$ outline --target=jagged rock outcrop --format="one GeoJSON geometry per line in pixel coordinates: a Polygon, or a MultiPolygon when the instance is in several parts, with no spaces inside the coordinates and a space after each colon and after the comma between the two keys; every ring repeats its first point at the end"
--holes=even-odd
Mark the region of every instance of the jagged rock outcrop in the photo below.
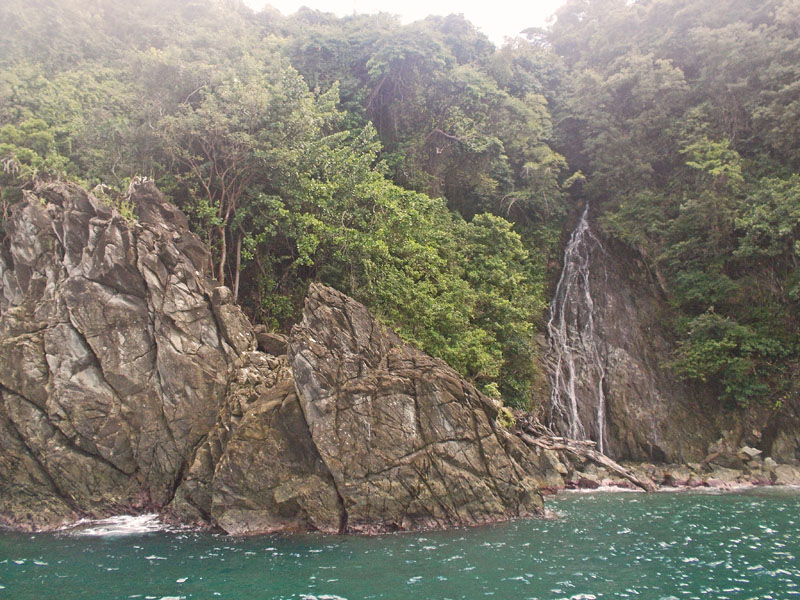
{"type": "Polygon", "coordinates": [[[364,306],[327,286],[311,285],[301,323],[294,327],[288,343],[289,355],[277,358],[256,352],[245,355],[216,424],[199,450],[170,510],[183,521],[212,522],[231,533],[309,530],[364,533],[470,525],[541,513],[542,501],[538,492],[539,456],[495,423],[498,408],[444,364],[408,346],[376,321],[364,306]]]}
{"type": "Polygon", "coordinates": [[[288,342],[279,336],[257,335],[227,290],[209,281],[210,259],[204,245],[190,232],[184,215],[165,201],[151,182],[137,182],[127,199],[139,219],[130,223],[117,210],[73,184],[42,184],[12,210],[0,259],[0,524],[30,529],[53,528],[78,518],[157,509],[178,520],[214,525],[234,534],[282,530],[375,531],[467,525],[541,512],[537,484],[539,456],[495,423],[497,407],[445,365],[409,347],[376,323],[363,306],[329,288],[313,285],[302,320],[288,342]]]}
{"type": "Polygon", "coordinates": [[[527,454],[522,442],[495,423],[498,407],[442,362],[407,345],[376,321],[363,305],[330,288],[314,284],[308,294],[302,322],[294,327],[289,344],[289,357],[299,398],[313,441],[332,476],[342,500],[348,530],[365,532],[454,526],[488,522],[503,518],[540,514],[543,505],[533,475],[512,457],[514,452],[527,454]]]}
{"type": "Polygon", "coordinates": [[[4,520],[33,526],[71,520],[78,515],[92,515],[140,508],[157,509],[170,501],[194,449],[212,427],[228,385],[229,372],[238,352],[255,348],[255,339],[244,314],[212,291],[206,279],[210,258],[200,240],[190,233],[184,215],[165,202],[152,183],[143,183],[132,191],[131,202],[136,206],[139,222],[130,224],[115,210],[77,186],[61,184],[42,185],[17,207],[6,226],[7,245],[0,260],[0,381],[3,451],[0,455],[0,511],[4,520]],[[45,514],[25,509],[33,504],[46,506],[45,514]]]}

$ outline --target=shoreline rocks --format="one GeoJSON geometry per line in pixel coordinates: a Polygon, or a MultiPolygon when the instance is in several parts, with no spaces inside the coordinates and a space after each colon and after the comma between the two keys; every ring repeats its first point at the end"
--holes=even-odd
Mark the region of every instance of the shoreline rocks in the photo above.
{"type": "Polygon", "coordinates": [[[302,320],[291,331],[288,356],[300,402],[312,439],[332,477],[343,505],[346,532],[374,533],[398,530],[449,528],[542,514],[542,502],[534,470],[514,457],[528,454],[523,443],[497,423],[499,407],[445,364],[402,342],[395,334],[385,329],[363,306],[334,289],[313,283],[308,294],[302,320]]]}
{"type": "MultiPolygon", "coordinates": [[[[713,464],[676,464],[656,465],[648,463],[622,463],[622,465],[636,473],[640,477],[650,479],[655,485],[657,490],[707,488],[735,490],[745,487],[772,486],[800,486],[800,467],[793,465],[776,463],[770,459],[767,469],[755,464],[747,466],[743,469],[734,469],[713,464]]],[[[564,467],[567,471],[559,485],[550,485],[543,489],[544,494],[551,495],[562,490],[617,488],[632,490],[639,490],[631,482],[593,464],[564,467]]]]}
{"type": "Polygon", "coordinates": [[[618,463],[596,452],[592,441],[577,441],[555,436],[552,432],[538,424],[532,416],[520,412],[515,415],[517,423],[515,433],[531,447],[549,448],[542,452],[541,470],[542,494],[551,495],[563,490],[588,490],[613,488],[654,491],[665,489],[689,488],[738,489],[743,487],[762,486],[800,486],[800,462],[780,463],[771,457],[764,457],[761,449],[746,445],[737,447],[724,438],[711,444],[707,456],[699,462],[657,463],[623,460],[618,463]]]}
{"type": "Polygon", "coordinates": [[[364,306],[325,285],[312,284],[302,319],[289,338],[253,327],[227,290],[210,280],[210,255],[178,209],[168,203],[150,181],[137,181],[128,194],[139,220],[127,220],[113,207],[73,184],[41,184],[12,211],[0,255],[0,525],[32,531],[54,529],[79,519],[156,511],[178,522],[214,527],[236,534],[283,531],[374,532],[447,528],[543,514],[540,458],[497,422],[499,407],[445,364],[408,346],[377,322],[364,306]]]}

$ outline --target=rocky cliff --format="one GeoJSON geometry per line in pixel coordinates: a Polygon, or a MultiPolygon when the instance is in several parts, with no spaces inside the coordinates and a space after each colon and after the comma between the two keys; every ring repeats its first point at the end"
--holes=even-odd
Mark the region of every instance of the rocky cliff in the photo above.
{"type": "Polygon", "coordinates": [[[677,380],[666,366],[675,347],[664,320],[668,307],[656,275],[631,250],[593,230],[588,209],[578,225],[567,247],[564,272],[554,303],[550,339],[563,344],[564,350],[550,351],[549,371],[560,374],[556,383],[561,386],[564,399],[572,393],[576,403],[572,408],[566,400],[551,406],[551,420],[560,431],[600,442],[609,456],[621,460],[685,463],[701,461],[722,445],[736,449],[744,445],[758,448],[780,462],[800,464],[800,436],[797,432],[799,410],[795,403],[787,402],[779,411],[769,406],[755,406],[745,411],[719,402],[711,389],[677,380]]]}
{"type": "Polygon", "coordinates": [[[540,513],[542,504],[537,488],[540,457],[495,423],[497,407],[447,366],[407,346],[377,322],[361,305],[329,288],[312,286],[301,323],[293,330],[286,355],[272,337],[268,353],[259,351],[255,332],[226,289],[209,282],[209,255],[180,212],[166,202],[151,182],[133,185],[128,199],[138,218],[127,221],[117,210],[75,185],[43,184],[16,207],[7,225],[0,263],[0,523],[27,529],[53,528],[76,519],[147,510],[164,512],[179,520],[214,525],[233,533],[285,530],[378,531],[466,525],[540,513]]]}
{"type": "Polygon", "coordinates": [[[502,517],[537,514],[543,507],[535,478],[539,470],[514,457],[527,456],[525,444],[496,424],[498,407],[444,363],[410,347],[378,323],[363,306],[330,288],[312,285],[301,322],[293,328],[289,344],[289,356],[300,401],[313,442],[332,477],[341,500],[348,530],[365,531],[446,527],[489,522],[502,517]]]}

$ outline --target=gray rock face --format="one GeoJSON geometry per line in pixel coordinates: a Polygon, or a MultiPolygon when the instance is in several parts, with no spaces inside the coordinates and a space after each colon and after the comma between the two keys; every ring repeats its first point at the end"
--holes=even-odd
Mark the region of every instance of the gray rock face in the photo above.
{"type": "Polygon", "coordinates": [[[256,325],[255,332],[258,344],[258,350],[274,356],[281,356],[286,354],[287,350],[288,338],[281,334],[267,331],[266,325],[256,325]]]}
{"type": "MultiPolygon", "coordinates": [[[[145,183],[132,190],[131,199],[142,218],[135,226],[126,222],[118,213],[76,186],[59,184],[43,186],[17,206],[6,230],[10,248],[0,259],[0,391],[5,447],[0,459],[0,496],[7,505],[28,506],[31,494],[53,514],[44,521],[70,520],[76,515],[101,515],[123,510],[160,508],[170,501],[189,458],[213,424],[227,388],[230,368],[237,351],[255,347],[255,340],[242,312],[211,302],[206,276],[211,261],[201,242],[188,231],[184,215],[166,203],[152,184],[145,183]]],[[[4,519],[17,520],[15,511],[3,511],[4,519]]]]}
{"type": "Polygon", "coordinates": [[[178,489],[169,511],[180,520],[196,523],[212,523],[233,534],[285,531],[317,530],[331,533],[340,531],[343,517],[341,503],[332,479],[309,434],[285,357],[279,359],[257,352],[251,352],[241,357],[216,424],[198,450],[185,479],[178,489]]]}
{"type": "MultiPolygon", "coordinates": [[[[779,409],[766,403],[751,406],[746,409],[731,407],[715,399],[715,393],[706,386],[677,381],[664,366],[674,350],[674,341],[665,334],[660,319],[664,307],[653,287],[645,284],[638,264],[617,252],[607,260],[617,262],[610,272],[619,274],[616,285],[609,284],[610,295],[603,323],[622,360],[611,360],[613,377],[609,380],[610,394],[618,398],[612,417],[620,442],[619,453],[628,452],[627,457],[642,460],[646,455],[652,460],[681,461],[695,461],[714,451],[721,438],[729,445],[728,454],[733,455],[742,447],[771,456],[779,462],[800,464],[800,396],[795,393],[779,409]],[[628,329],[622,324],[627,317],[628,329]],[[628,377],[632,370],[636,375],[628,377]]],[[[741,463],[731,460],[728,468],[741,468],[741,463]]],[[[787,374],[788,381],[797,380],[791,372],[787,374]]]]}
{"type": "MultiPolygon", "coordinates": [[[[781,462],[793,462],[800,458],[800,435],[796,426],[800,413],[794,404],[787,402],[779,412],[766,407],[753,407],[745,411],[732,410],[714,399],[714,392],[708,388],[677,380],[666,366],[676,346],[663,324],[663,316],[668,310],[656,276],[629,250],[609,240],[591,245],[585,260],[588,265],[588,282],[591,289],[593,329],[596,339],[597,361],[602,367],[602,384],[590,369],[578,370],[575,386],[579,413],[587,438],[598,441],[601,429],[597,425],[597,387],[602,385],[604,400],[603,438],[606,454],[618,460],[669,462],[700,461],[711,452],[711,446],[722,437],[735,447],[752,446],[774,456],[781,462]]],[[[585,328],[588,310],[581,306],[571,308],[580,327],[585,328]]]]}
{"type": "Polygon", "coordinates": [[[147,181],[131,187],[130,198],[139,220],[130,224],[115,210],[75,185],[43,184],[16,207],[6,227],[6,244],[0,251],[0,524],[33,530],[56,527],[79,518],[158,509],[176,520],[213,525],[235,534],[284,530],[378,531],[474,524],[541,512],[536,479],[539,457],[494,423],[497,408],[442,363],[408,347],[378,325],[363,306],[328,288],[313,286],[302,321],[290,337],[288,364],[284,338],[262,334],[262,353],[252,326],[226,290],[207,280],[211,262],[204,245],[188,229],[186,218],[147,181]]]}
{"type": "MultiPolygon", "coordinates": [[[[578,400],[577,413],[588,438],[598,442],[602,434],[605,453],[618,460],[669,462],[697,462],[712,453],[714,444],[722,438],[734,448],[750,446],[785,463],[800,464],[800,394],[789,394],[779,410],[766,406],[755,406],[742,411],[721,404],[709,387],[677,380],[666,365],[672,356],[675,344],[663,322],[663,316],[669,312],[657,273],[651,273],[645,264],[629,249],[597,235],[580,258],[584,261],[592,300],[591,308],[573,300],[566,311],[582,332],[586,332],[590,314],[598,368],[591,369],[579,364],[576,373],[575,389],[578,400]],[[598,426],[598,386],[602,386],[604,402],[603,427],[598,426]]],[[[722,466],[738,468],[743,466],[740,460],[722,466]]],[[[790,372],[786,380],[797,379],[790,372]]],[[[554,425],[564,430],[553,418],[554,425]]]]}
{"type": "MultiPolygon", "coordinates": [[[[577,382],[578,398],[595,399],[597,386],[602,385],[605,402],[604,436],[605,452],[613,458],[638,461],[681,462],[703,459],[710,444],[720,437],[720,425],[714,421],[720,407],[704,402],[701,392],[675,379],[664,365],[671,355],[673,344],[662,326],[660,317],[663,307],[658,288],[650,280],[643,264],[625,254],[624,249],[607,240],[591,246],[587,259],[593,304],[592,311],[598,358],[603,370],[602,384],[582,372],[577,382]]],[[[597,440],[595,407],[581,403],[578,410],[587,426],[587,437],[597,440]]]]}
{"type": "Polygon", "coordinates": [[[496,425],[497,407],[445,364],[403,344],[397,336],[387,331],[369,314],[365,307],[330,288],[314,284],[308,294],[302,322],[294,327],[289,344],[289,356],[300,401],[312,438],[341,496],[349,531],[369,532],[455,526],[488,522],[504,518],[540,514],[542,501],[533,478],[505,447],[520,442],[496,425]]]}

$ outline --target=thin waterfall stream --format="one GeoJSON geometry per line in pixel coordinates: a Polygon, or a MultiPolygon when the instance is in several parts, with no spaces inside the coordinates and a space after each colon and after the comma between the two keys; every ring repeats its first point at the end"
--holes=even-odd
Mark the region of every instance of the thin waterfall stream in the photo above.
{"type": "Polygon", "coordinates": [[[590,281],[592,252],[598,248],[603,251],[602,245],[591,229],[588,221],[589,207],[587,203],[565,249],[563,267],[551,304],[547,327],[550,357],[553,365],[551,377],[550,424],[555,430],[568,437],[581,440],[594,439],[600,452],[605,453],[606,401],[604,391],[605,368],[601,356],[601,342],[595,329],[595,308],[590,281]]]}

